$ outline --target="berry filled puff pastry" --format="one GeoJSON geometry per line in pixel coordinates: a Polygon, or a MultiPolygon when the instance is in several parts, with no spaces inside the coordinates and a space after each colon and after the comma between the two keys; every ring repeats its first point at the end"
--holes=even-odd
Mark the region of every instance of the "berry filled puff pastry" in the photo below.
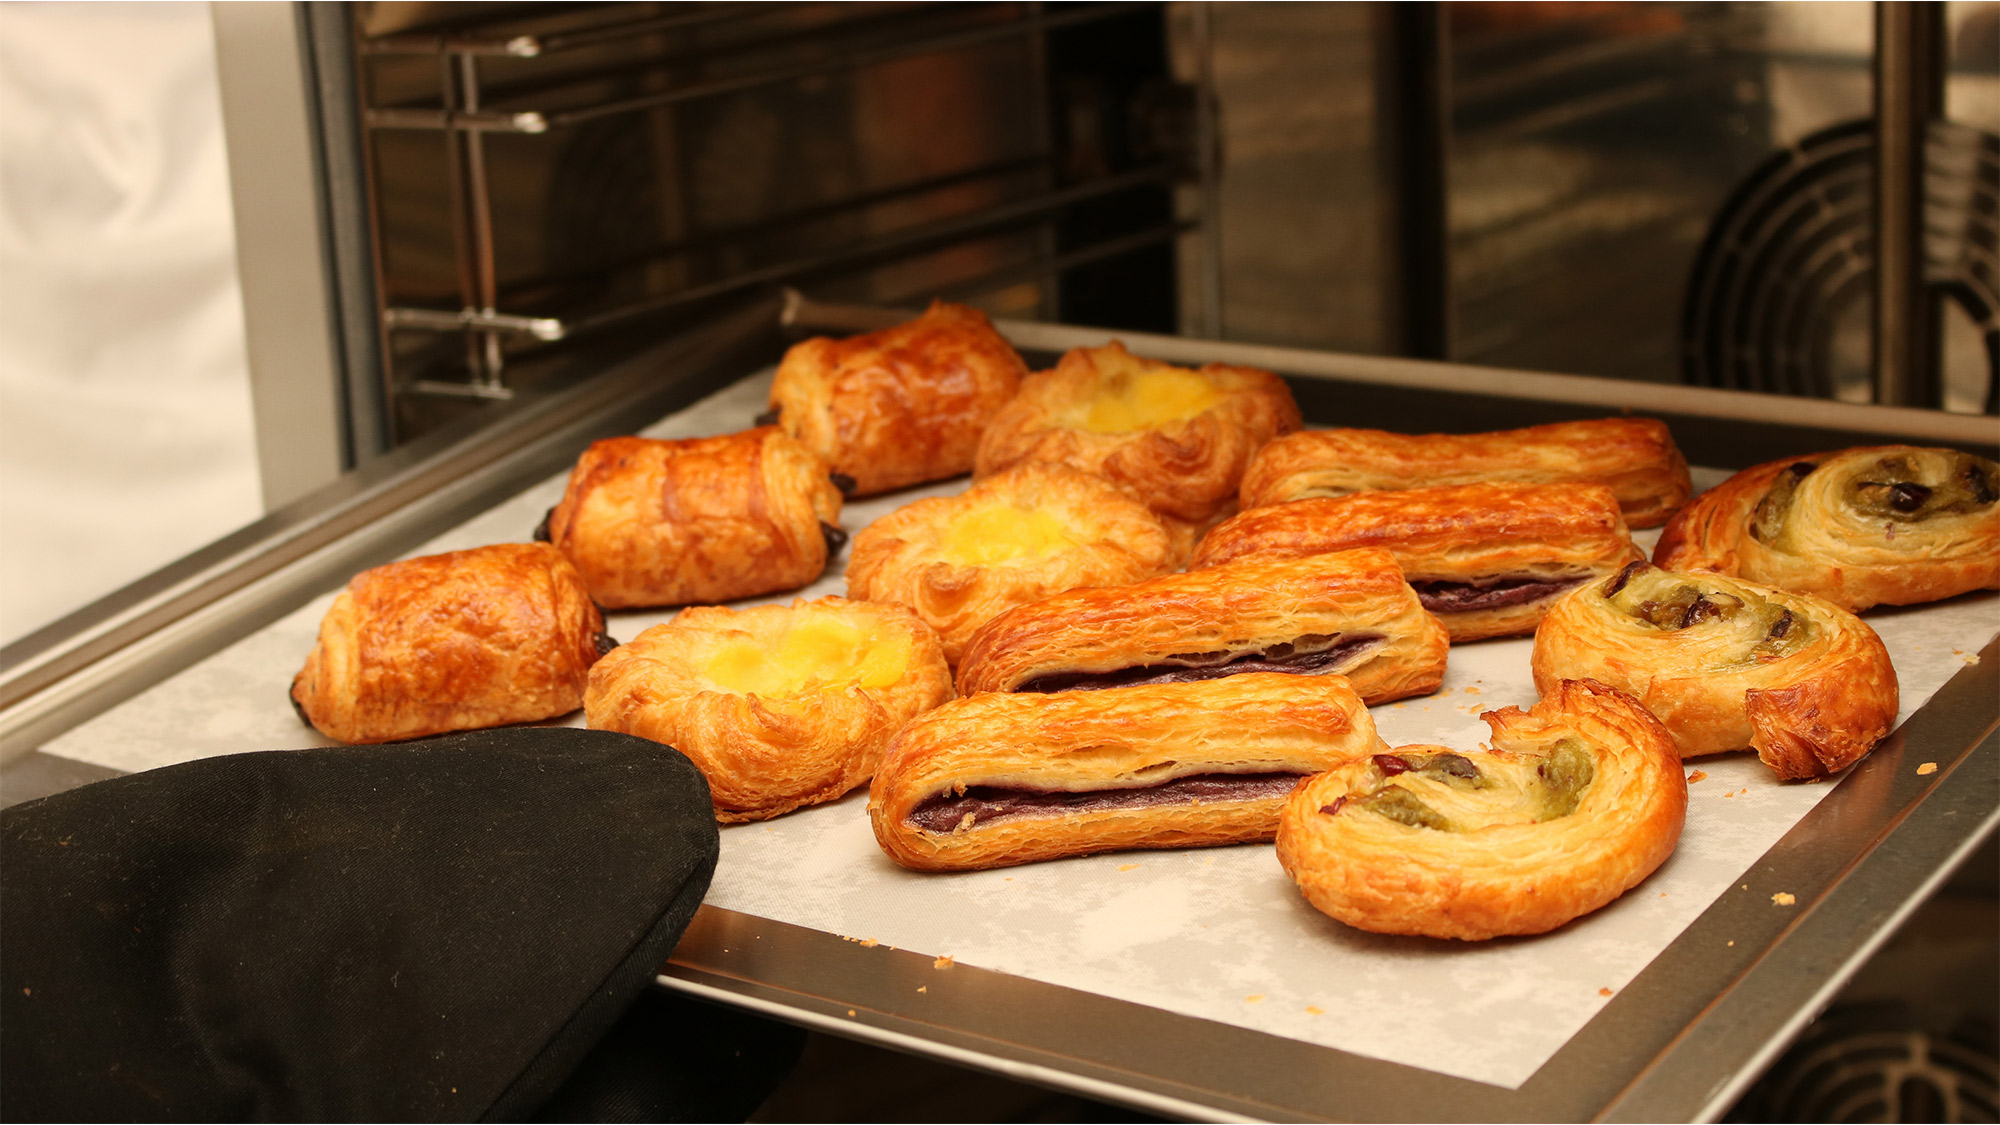
{"type": "Polygon", "coordinates": [[[1394,555],[1425,608],[1447,626],[1453,643],[1532,632],[1555,597],[1593,578],[1607,576],[1643,555],[1630,539],[1615,498],[1604,486],[1575,484],[1534,485],[1489,483],[1310,499],[1245,511],[1215,527],[1199,544],[1191,570],[1248,558],[1297,558],[1362,547],[1384,548],[1394,555]]]}
{"type": "Polygon", "coordinates": [[[1443,626],[1423,608],[1388,551],[1364,549],[1302,559],[1242,562],[1156,578],[1134,585],[1078,589],[1010,610],[981,627],[969,643],[958,670],[959,691],[1051,692],[1213,679],[1250,672],[1344,676],[1368,705],[1436,691],[1444,675],[1449,639],[1443,626]]]}
{"type": "Polygon", "coordinates": [[[1666,528],[1654,554],[1655,563],[1672,570],[1708,570],[1819,597],[1856,612],[1878,604],[1904,605],[1932,601],[1983,588],[2000,588],[2000,464],[1955,450],[1884,446],[1851,449],[1761,465],[1742,471],[1695,500],[1666,528]]]}
{"type": "Polygon", "coordinates": [[[1762,761],[1785,779],[1834,774],[1864,755],[1890,730],[1898,710],[1898,681],[1883,643],[1863,621],[1823,600],[1708,573],[1676,574],[1636,561],[1611,579],[1585,586],[1557,602],[1537,632],[1531,664],[1537,687],[1545,692],[1564,679],[1591,678],[1630,693],[1662,721],[1686,757],[1754,747],[1762,761]]]}
{"type": "Polygon", "coordinates": [[[362,572],[335,599],[321,623],[317,643],[290,687],[290,697],[303,718],[327,736],[349,743],[376,743],[553,718],[580,707],[589,668],[615,642],[605,635],[603,620],[570,562],[547,544],[502,544],[396,562],[362,572]]]}
{"type": "Polygon", "coordinates": [[[688,756],[707,777],[718,821],[727,823],[763,819],[839,797],[870,778],[890,737],[914,716],[952,697],[950,674],[934,634],[906,609],[828,598],[735,611],[724,607],[691,607],[617,649],[592,671],[584,707],[590,727],[632,734],[673,746],[688,756]]]}
{"type": "Polygon", "coordinates": [[[1173,546],[1165,525],[1147,506],[1104,480],[1065,466],[1030,463],[978,481],[959,496],[918,500],[875,521],[856,535],[846,573],[850,598],[906,605],[939,633],[947,656],[955,665],[973,631],[1006,610],[1082,586],[1122,585],[1156,576],[1173,568],[1173,546]]]}
{"type": "Polygon", "coordinates": [[[565,495],[546,520],[547,538],[576,565],[594,599],[606,609],[724,601],[802,586],[818,577],[847,537],[838,526],[843,497],[816,456],[776,427],[762,427],[724,436],[673,441],[621,436],[592,443],[572,470],[565,495]]]}
{"type": "Polygon", "coordinates": [[[1598,684],[1565,680],[1526,713],[1511,707],[1482,715],[1493,731],[1491,751],[1461,754],[1440,746],[1409,746],[1336,768],[1297,787],[1284,806],[1277,838],[1277,858],[1315,908],[1351,926],[1372,932],[1473,940],[1543,933],[1609,903],[1653,873],[1673,851],[1683,828],[1688,791],[1671,739],[1653,716],[1627,696],[1598,684]]]}
{"type": "Polygon", "coordinates": [[[894,738],[871,785],[869,811],[878,843],[899,865],[925,871],[983,869],[1117,849],[1190,847],[1268,840],[1276,829],[1279,807],[1300,778],[1385,749],[1363,704],[1343,678],[1250,673],[1215,681],[1137,686],[1048,696],[990,693],[960,699],[920,716],[894,738]]]}
{"type": "Polygon", "coordinates": [[[771,418],[854,484],[853,495],[868,495],[970,472],[986,424],[1015,394],[1028,369],[1022,360],[978,310],[937,301],[917,320],[847,339],[811,338],[791,347],[780,363],[770,391],[771,418]]]}

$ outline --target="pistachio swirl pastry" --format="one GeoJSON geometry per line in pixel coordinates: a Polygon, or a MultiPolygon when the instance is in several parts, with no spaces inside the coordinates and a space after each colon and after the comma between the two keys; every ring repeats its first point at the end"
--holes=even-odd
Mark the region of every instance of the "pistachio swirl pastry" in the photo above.
{"type": "Polygon", "coordinates": [[[1242,559],[1300,558],[1363,547],[1383,548],[1393,554],[1424,607],[1445,625],[1454,643],[1532,632],[1556,597],[1589,580],[1609,575],[1644,555],[1631,541],[1615,497],[1602,485],[1483,483],[1303,500],[1244,511],[1212,529],[1198,545],[1190,569],[1202,569],[1242,559]]]}
{"type": "Polygon", "coordinates": [[[1106,481],[1066,466],[1031,463],[980,480],[958,496],[920,499],[875,521],[856,535],[846,572],[849,597],[908,606],[940,635],[947,656],[955,665],[976,628],[1007,610],[1082,586],[1122,585],[1155,576],[1173,569],[1173,545],[1163,521],[1144,504],[1106,481]]]}
{"type": "Polygon", "coordinates": [[[1948,449],[1883,446],[1858,448],[1760,465],[1744,470],[1696,499],[1667,527],[1655,551],[1654,562],[1671,570],[1708,570],[1819,597],[1856,613],[1877,604],[1905,605],[1937,600],[1974,590],[2000,588],[2000,465],[1983,457],[1948,449]]]}
{"type": "Polygon", "coordinates": [[[672,441],[620,436],[595,442],[578,458],[562,499],[546,520],[547,538],[573,562],[599,605],[615,608],[719,602],[798,587],[818,578],[847,537],[838,525],[843,497],[816,456],[776,427],[768,426],[723,436],[672,441]]]}
{"type": "Polygon", "coordinates": [[[1633,695],[1666,725],[1683,758],[1749,748],[1782,779],[1828,776],[1859,760],[1892,728],[1899,705],[1897,678],[1883,643],[1864,621],[1822,599],[1707,573],[1673,573],[1640,561],[1611,579],[1576,590],[1553,606],[1537,634],[1531,664],[1538,689],[1546,692],[1562,680],[1592,678],[1633,695]]]}
{"type": "Polygon", "coordinates": [[[970,472],[981,437],[994,414],[1014,396],[1027,372],[1026,364],[979,310],[935,300],[921,317],[900,325],[844,339],[814,337],[790,347],[779,365],[769,394],[770,418],[855,485],[852,495],[865,496],[970,472]]]}
{"type": "Polygon", "coordinates": [[[1285,797],[1303,777],[1385,749],[1362,702],[1343,678],[1249,673],[1224,679],[1042,695],[987,693],[961,698],[920,716],[895,736],[871,785],[869,811],[877,841],[890,857],[907,868],[929,871],[984,869],[1109,850],[1203,846],[1268,840],[1285,797]]]}
{"type": "Polygon", "coordinates": [[[1211,679],[1251,672],[1344,676],[1368,705],[1436,691],[1444,673],[1449,640],[1446,630],[1423,608],[1388,551],[1363,549],[1303,559],[1249,560],[1193,572],[1168,575],[1131,585],[1073,590],[1005,612],[975,632],[958,666],[959,691],[1053,692],[1211,679]]]}
{"type": "Polygon", "coordinates": [[[1441,746],[1414,745],[1343,765],[1299,785],[1284,805],[1277,837],[1277,858],[1311,905],[1343,923],[1372,932],[1470,940],[1543,933],[1606,905],[1648,877],[1673,852],[1684,825],[1688,789],[1671,739],[1656,719],[1628,695],[1588,681],[1563,681],[1526,713],[1513,706],[1481,716],[1493,730],[1490,751],[1462,754],[1441,746]]]}
{"type": "Polygon", "coordinates": [[[934,633],[905,608],[828,597],[785,606],[765,605],[738,611],[723,607],[692,607],[619,647],[592,671],[584,703],[589,727],[631,734],[673,746],[688,756],[706,776],[719,822],[762,820],[805,806],[835,800],[870,778],[891,736],[910,719],[952,697],[950,675],[934,633]]]}
{"type": "Polygon", "coordinates": [[[1297,500],[1375,490],[1393,490],[1484,482],[1601,484],[1613,491],[1630,528],[1659,526],[1688,500],[1692,490],[1689,469],[1665,424],[1655,419],[1621,417],[1556,423],[1491,433],[1411,435],[1364,429],[1306,431],[1278,438],[1259,450],[1246,471],[1241,489],[1241,508],[1248,509],[1297,500]]]}

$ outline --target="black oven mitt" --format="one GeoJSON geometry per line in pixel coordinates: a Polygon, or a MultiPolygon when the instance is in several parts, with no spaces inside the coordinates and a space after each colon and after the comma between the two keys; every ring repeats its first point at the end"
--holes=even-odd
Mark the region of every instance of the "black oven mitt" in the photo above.
{"type": "Polygon", "coordinates": [[[506,728],[398,744],[224,756],[112,779],[0,812],[0,1117],[10,1120],[507,1120],[535,1115],[664,963],[703,898],[718,856],[718,835],[705,779],[678,751],[623,734],[563,728],[506,728]]]}

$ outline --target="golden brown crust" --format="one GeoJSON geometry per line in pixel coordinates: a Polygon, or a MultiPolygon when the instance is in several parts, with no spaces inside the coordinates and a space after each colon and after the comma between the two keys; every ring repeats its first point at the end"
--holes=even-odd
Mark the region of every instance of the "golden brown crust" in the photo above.
{"type": "Polygon", "coordinates": [[[1270,839],[1291,774],[1307,775],[1385,749],[1364,706],[1342,678],[1251,674],[1200,683],[1141,686],[1046,696],[988,693],[957,700],[917,718],[894,738],[871,787],[869,810],[877,840],[887,854],[906,867],[929,871],[989,868],[1108,850],[1212,845],[1270,839]],[[951,802],[993,790],[1034,793],[1130,793],[1222,774],[1278,779],[1282,787],[1266,795],[1168,802],[1147,807],[1095,808],[1085,805],[1033,810],[1011,816],[959,809],[951,802]],[[950,826],[927,830],[917,820],[936,797],[950,826]]]}
{"type": "Polygon", "coordinates": [[[1391,756],[1409,766],[1441,754],[1476,768],[1483,785],[1433,767],[1390,773],[1381,759],[1354,762],[1313,778],[1296,789],[1285,805],[1277,838],[1277,857],[1314,907],[1351,926],[1374,932],[1472,940],[1546,932],[1607,904],[1645,879],[1673,852],[1684,823],[1688,790],[1671,739],[1655,719],[1630,698],[1599,684],[1565,680],[1526,713],[1511,707],[1482,716],[1493,729],[1492,751],[1462,755],[1438,746],[1399,747],[1391,756]],[[1576,786],[1578,754],[1590,762],[1589,783],[1576,786]],[[1445,826],[1423,826],[1425,810],[1445,826]],[[1564,794],[1575,798],[1569,812],[1563,812],[1564,794]]]}
{"type": "Polygon", "coordinates": [[[1608,489],[1597,485],[1485,483],[1303,500],[1245,511],[1217,526],[1200,542],[1190,569],[1200,569],[1239,560],[1296,558],[1372,546],[1392,553],[1424,603],[1445,624],[1454,643],[1531,632],[1551,601],[1546,595],[1514,604],[1484,604],[1475,596],[1459,602],[1448,583],[1490,587],[1498,581],[1576,582],[1611,573],[1643,555],[1630,539],[1616,501],[1608,489]]]}
{"type": "Polygon", "coordinates": [[[952,698],[950,675],[935,635],[906,609],[830,597],[736,611],[723,607],[691,607],[610,653],[591,673],[585,704],[589,727],[633,734],[673,746],[687,755],[707,777],[718,820],[726,823],[762,819],[838,798],[870,778],[891,735],[914,716],[952,698]],[[815,658],[831,658],[830,666],[815,666],[815,658]]]}
{"type": "Polygon", "coordinates": [[[718,602],[797,587],[816,579],[825,569],[829,551],[822,525],[837,528],[843,499],[823,464],[808,450],[773,425],[723,436],[671,441],[622,436],[592,443],[572,470],[565,495],[548,519],[550,541],[573,561],[598,604],[610,608],[718,602]]]}
{"type": "Polygon", "coordinates": [[[598,656],[605,623],[572,565],[554,548],[539,543],[495,545],[392,563],[362,572],[337,596],[320,624],[318,641],[292,685],[291,698],[316,729],[345,743],[374,743],[546,719],[571,712],[581,705],[586,675],[598,656]]]}
{"type": "Polygon", "coordinates": [[[1877,604],[1914,605],[2000,584],[2000,467],[1991,461],[1950,450],[1897,446],[1856,448],[1767,463],[1746,469],[1696,499],[1669,524],[1656,548],[1653,561],[1667,569],[1712,571],[1819,597],[1855,613],[1877,604]],[[1896,502],[1916,499],[1911,484],[1927,493],[1912,512],[1897,511],[1896,502]],[[1963,510],[1928,510],[1955,496],[1963,510]]]}
{"type": "Polygon", "coordinates": [[[864,496],[969,472],[988,420],[1016,394],[1027,366],[979,310],[935,300],[921,317],[893,327],[844,339],[813,337],[790,348],[779,366],[768,397],[782,427],[833,468],[856,482],[855,494],[864,496]]]}
{"type": "Polygon", "coordinates": [[[1031,463],[977,481],[960,496],[920,499],[874,522],[855,536],[846,573],[850,598],[906,605],[938,632],[948,658],[955,664],[975,629],[1003,611],[1077,587],[1127,584],[1164,573],[1173,567],[1172,542],[1160,519],[1143,504],[1107,482],[1066,466],[1031,463]],[[1011,558],[1005,544],[1023,544],[1011,558]]]}
{"type": "Polygon", "coordinates": [[[1898,683],[1886,649],[1871,628],[1851,614],[1821,599],[1707,573],[1675,574],[1640,563],[1620,578],[1591,583],[1563,598],[1550,611],[1537,634],[1531,663],[1537,686],[1545,692],[1560,680],[1590,677],[1633,695],[1663,722],[1684,758],[1751,747],[1783,779],[1834,774],[1862,757],[1892,728],[1898,709],[1898,683]]]}
{"type": "Polygon", "coordinates": [[[1025,462],[1062,463],[1106,478],[1144,499],[1160,514],[1190,525],[1189,540],[1234,507],[1238,485],[1253,453],[1269,439],[1299,429],[1301,416],[1286,384],[1274,374],[1252,368],[1210,364],[1195,371],[1133,356],[1116,340],[1104,347],[1072,350],[1052,370],[1028,376],[1018,396],[997,414],[979,446],[976,475],[984,477],[1025,462]]]}
{"type": "Polygon", "coordinates": [[[1490,433],[1409,435],[1360,428],[1301,432],[1274,441],[1259,450],[1245,474],[1240,494],[1242,509],[1371,490],[1395,490],[1485,482],[1602,484],[1615,494],[1630,528],[1656,527],[1686,503],[1692,491],[1688,466],[1665,424],[1654,419],[1623,417],[1558,423],[1490,433]]]}
{"type": "Polygon", "coordinates": [[[1218,667],[1217,653],[1255,662],[1243,672],[1270,670],[1261,653],[1281,657],[1331,650],[1342,640],[1362,646],[1353,655],[1318,667],[1302,665],[1300,675],[1341,674],[1368,705],[1435,691],[1443,678],[1449,641],[1446,631],[1421,605],[1388,551],[1364,549],[1304,559],[1242,562],[1156,578],[1132,585],[1078,589],[1010,610],[983,625],[971,638],[957,670],[960,694],[994,691],[1057,690],[1060,682],[1129,669],[1180,676],[1218,667]]]}

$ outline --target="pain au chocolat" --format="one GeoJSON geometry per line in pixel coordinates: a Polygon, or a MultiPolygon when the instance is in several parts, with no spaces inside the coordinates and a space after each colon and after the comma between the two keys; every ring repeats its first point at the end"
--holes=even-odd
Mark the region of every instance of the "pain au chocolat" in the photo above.
{"type": "Polygon", "coordinates": [[[1492,729],[1491,750],[1464,754],[1437,745],[1408,746],[1340,766],[1300,785],[1283,806],[1276,855],[1313,907],[1348,925],[1371,932],[1469,940],[1543,933],[1606,905],[1648,877],[1674,850],[1684,825],[1688,789],[1671,739],[1653,716],[1628,696],[1599,684],[1565,680],[1526,713],[1511,707],[1482,716],[1492,729]]]}
{"type": "Polygon", "coordinates": [[[1558,423],[1490,433],[1411,435],[1364,429],[1339,429],[1301,432],[1277,439],[1260,449],[1246,471],[1241,490],[1241,507],[1248,509],[1303,499],[1377,490],[1394,490],[1484,482],[1601,484],[1613,491],[1630,528],[1659,526],[1687,501],[1692,491],[1688,465],[1664,423],[1652,419],[1623,417],[1558,423]]]}
{"type": "Polygon", "coordinates": [[[1422,607],[1390,553],[1377,549],[1363,549],[1301,559],[1249,560],[1127,585],[1078,589],[1010,610],[982,626],[972,637],[957,669],[961,695],[989,691],[1041,693],[1213,679],[1250,672],[1345,676],[1366,704],[1374,704],[1435,691],[1443,678],[1449,642],[1445,629],[1422,607]]]}
{"type": "Polygon", "coordinates": [[[1214,528],[1198,545],[1191,569],[1202,569],[1242,559],[1298,558],[1363,547],[1382,548],[1393,554],[1424,607],[1446,625],[1453,643],[1533,632],[1552,599],[1593,578],[1608,576],[1644,554],[1632,543],[1615,497],[1602,485],[1484,483],[1303,500],[1244,511],[1214,528]]]}
{"type": "Polygon", "coordinates": [[[1709,573],[1671,573],[1640,561],[1605,581],[1586,585],[1556,602],[1537,632],[1531,663],[1537,687],[1545,692],[1564,679],[1592,678],[1633,695],[1662,721],[1684,758],[1751,747],[1781,779],[1817,777],[1837,772],[1865,755],[1891,729],[1898,711],[1898,682],[1885,646],[1864,621],[1824,600],[1709,573]]]}
{"type": "Polygon", "coordinates": [[[900,865],[926,872],[991,868],[1108,850],[1202,846],[1269,840],[1285,796],[1303,777],[1385,749],[1361,700],[1343,678],[1250,673],[1217,680],[1043,695],[988,693],[962,698],[920,716],[895,737],[871,785],[869,811],[878,844],[900,865]]]}
{"type": "Polygon", "coordinates": [[[320,624],[317,642],[291,686],[290,697],[303,718],[323,734],[347,743],[376,743],[553,718],[579,708],[590,666],[616,642],[604,634],[604,621],[570,562],[547,544],[502,544],[400,561],[361,572],[336,598],[320,624]]]}
{"type": "Polygon", "coordinates": [[[890,737],[914,716],[952,697],[950,674],[934,634],[903,607],[830,598],[734,610],[724,607],[691,607],[617,649],[592,671],[584,707],[591,728],[626,732],[670,745],[685,753],[707,777],[717,818],[724,823],[763,819],[841,796],[870,778],[890,737]]]}
{"type": "Polygon", "coordinates": [[[1885,446],[1858,448],[1769,463],[1744,470],[1696,499],[1665,529],[1653,558],[1664,569],[1712,571],[1819,597],[1855,613],[1878,604],[1906,605],[1941,599],[1974,590],[2000,588],[2000,465],[1983,457],[1948,449],[1885,446]]]}
{"type": "Polygon", "coordinates": [[[979,310],[935,300],[921,318],[847,339],[816,337],[790,347],[777,369],[768,400],[775,421],[854,485],[852,495],[865,496],[970,472],[986,424],[1015,395],[1028,368],[979,310]]]}
{"type": "Polygon", "coordinates": [[[592,443],[573,468],[564,496],[546,520],[547,538],[574,563],[598,605],[619,608],[719,602],[799,587],[819,577],[847,537],[838,526],[843,497],[817,456],[773,425],[722,436],[671,441],[621,436],[592,443]]]}

